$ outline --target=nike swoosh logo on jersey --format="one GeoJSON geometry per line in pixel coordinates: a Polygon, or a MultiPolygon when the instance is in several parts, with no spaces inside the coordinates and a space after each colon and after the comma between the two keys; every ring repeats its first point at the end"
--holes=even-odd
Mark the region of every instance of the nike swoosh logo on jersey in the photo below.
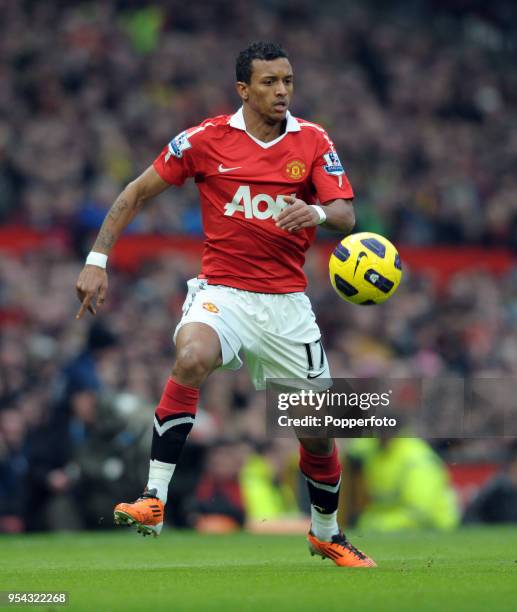
{"type": "Polygon", "coordinates": [[[361,251],[358,255],[355,266],[354,273],[354,277],[361,259],[363,258],[361,257],[367,257],[367,253],[363,251],[361,251]]]}
{"type": "Polygon", "coordinates": [[[218,169],[219,173],[223,173],[228,172],[242,168],[239,166],[240,167],[224,168],[222,164],[219,164],[218,169]]]}

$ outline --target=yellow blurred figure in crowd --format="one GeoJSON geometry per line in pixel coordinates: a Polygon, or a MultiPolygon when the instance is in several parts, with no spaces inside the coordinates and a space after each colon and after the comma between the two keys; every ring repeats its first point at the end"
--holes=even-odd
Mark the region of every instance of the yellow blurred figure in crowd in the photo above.
{"type": "Polygon", "coordinates": [[[292,480],[293,473],[297,468],[297,456],[293,454],[292,448],[282,440],[272,440],[261,453],[254,453],[249,456],[240,473],[240,480],[247,517],[249,521],[259,521],[298,516],[299,512],[295,491],[292,480]]]}
{"type": "Polygon", "coordinates": [[[378,439],[355,439],[348,450],[350,457],[362,462],[362,472],[368,496],[371,501],[359,518],[358,527],[365,530],[388,532],[397,530],[428,529],[450,530],[458,526],[460,519],[460,513],[455,493],[451,485],[446,467],[427,442],[418,438],[400,438],[378,439]]]}

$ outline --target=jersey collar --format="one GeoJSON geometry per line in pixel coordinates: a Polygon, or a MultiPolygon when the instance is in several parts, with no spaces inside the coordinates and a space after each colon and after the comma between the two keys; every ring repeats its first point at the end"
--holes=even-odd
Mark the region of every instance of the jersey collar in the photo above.
{"type": "MultiPolygon", "coordinates": [[[[238,111],[231,116],[228,122],[230,126],[241,130],[246,131],[246,127],[243,114],[243,106],[238,111]]],[[[286,114],[286,129],[284,133],[301,131],[298,121],[293,117],[289,110],[286,114]]]]}

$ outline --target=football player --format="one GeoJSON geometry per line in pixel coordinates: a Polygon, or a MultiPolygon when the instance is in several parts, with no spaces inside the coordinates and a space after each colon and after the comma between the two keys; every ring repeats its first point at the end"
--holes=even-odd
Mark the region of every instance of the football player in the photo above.
{"type": "MultiPolygon", "coordinates": [[[[293,116],[288,110],[293,94],[293,71],[286,52],[276,44],[257,42],[239,54],[236,64],[236,87],[242,106],[233,114],[209,118],[177,135],[165,146],[152,165],[126,187],[109,210],[75,287],[81,304],[77,319],[88,310],[93,314],[105,301],[108,284],[106,265],[108,255],[123,230],[148,201],[172,185],[179,187],[190,177],[195,180],[199,193],[205,239],[200,276],[189,281],[182,317],[175,330],[176,358],[155,413],[149,475],[145,491],[136,501],[115,506],[115,522],[135,525],[140,533],[158,535],[162,527],[168,488],[186,438],[194,425],[200,385],[216,368],[239,369],[244,357],[256,389],[264,389],[266,378],[306,379],[330,379],[329,368],[310,301],[304,292],[307,283],[302,266],[319,224],[347,234],[354,228],[353,192],[331,139],[321,126],[293,116]]],[[[307,481],[311,503],[311,526],[308,536],[310,552],[332,560],[339,566],[371,567],[376,564],[348,541],[336,522],[341,473],[336,445],[330,438],[300,438],[300,468],[307,481]]]]}

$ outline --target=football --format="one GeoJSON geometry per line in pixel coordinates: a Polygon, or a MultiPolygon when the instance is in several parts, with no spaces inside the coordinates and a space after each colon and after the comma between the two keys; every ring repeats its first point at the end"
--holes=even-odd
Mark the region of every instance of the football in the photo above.
{"type": "Polygon", "coordinates": [[[402,272],[400,256],[392,243],[383,236],[369,232],[363,232],[347,236],[334,248],[329,261],[329,270],[331,283],[338,295],[347,301],[361,305],[367,305],[380,304],[393,295],[400,283],[402,272]]]}

